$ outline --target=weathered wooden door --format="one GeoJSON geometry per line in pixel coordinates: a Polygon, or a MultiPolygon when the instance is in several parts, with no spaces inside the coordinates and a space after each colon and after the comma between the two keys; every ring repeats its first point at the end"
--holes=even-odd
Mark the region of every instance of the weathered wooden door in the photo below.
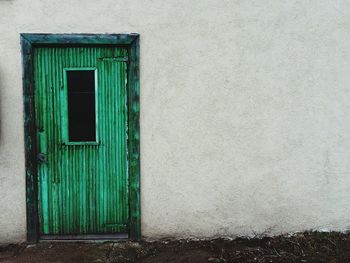
{"type": "Polygon", "coordinates": [[[35,112],[36,116],[38,160],[38,204],[40,231],[40,235],[70,235],[126,233],[128,226],[128,167],[127,144],[127,100],[126,96],[127,64],[127,49],[118,47],[42,47],[34,49],[35,112]]]}

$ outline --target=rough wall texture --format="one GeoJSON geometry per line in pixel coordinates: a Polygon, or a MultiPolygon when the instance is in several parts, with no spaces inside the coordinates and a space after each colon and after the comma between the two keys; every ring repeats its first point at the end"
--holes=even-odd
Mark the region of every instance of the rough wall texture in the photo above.
{"type": "Polygon", "coordinates": [[[350,5],[348,0],[292,0],[288,1],[272,0],[263,1],[215,0],[192,1],[182,0],[120,0],[50,1],[0,0],[0,243],[25,240],[25,193],[21,67],[19,33],[26,32],[69,33],[104,33],[139,32],[141,36],[141,138],[142,235],[147,238],[172,237],[202,237],[273,234],[320,228],[345,231],[350,225],[350,76],[350,5]]]}

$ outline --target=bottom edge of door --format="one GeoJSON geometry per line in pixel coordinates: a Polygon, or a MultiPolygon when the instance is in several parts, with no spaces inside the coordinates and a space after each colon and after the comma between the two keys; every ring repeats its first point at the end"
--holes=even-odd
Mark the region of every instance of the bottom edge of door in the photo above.
{"type": "Polygon", "coordinates": [[[130,234],[126,233],[117,233],[115,234],[88,234],[68,235],[40,235],[39,240],[48,241],[56,241],[54,240],[60,241],[64,241],[75,240],[73,241],[82,240],[115,240],[128,239],[130,234]]]}

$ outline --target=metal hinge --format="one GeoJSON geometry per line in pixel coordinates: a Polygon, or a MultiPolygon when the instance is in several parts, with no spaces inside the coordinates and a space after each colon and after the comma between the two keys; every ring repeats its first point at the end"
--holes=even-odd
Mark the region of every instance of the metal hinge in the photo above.
{"type": "Polygon", "coordinates": [[[122,56],[124,57],[104,57],[98,58],[99,60],[106,61],[124,62],[128,62],[128,57],[126,56],[122,56]]]}

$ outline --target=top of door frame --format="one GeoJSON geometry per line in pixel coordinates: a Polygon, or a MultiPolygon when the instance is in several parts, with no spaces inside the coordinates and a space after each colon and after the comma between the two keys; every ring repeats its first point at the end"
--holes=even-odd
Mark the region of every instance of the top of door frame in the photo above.
{"type": "Polygon", "coordinates": [[[22,33],[20,37],[22,54],[23,80],[24,113],[25,159],[26,183],[26,200],[27,222],[27,242],[37,242],[39,238],[39,228],[37,190],[37,162],[35,111],[34,103],[33,58],[33,48],[43,46],[54,46],[58,45],[67,46],[78,46],[91,45],[95,46],[106,45],[122,45],[127,47],[129,59],[128,64],[128,89],[127,93],[128,99],[128,134],[129,180],[129,200],[130,204],[129,229],[129,239],[138,241],[141,237],[141,220],[140,197],[140,148],[139,113],[139,58],[140,54],[139,47],[139,34],[135,33],[119,34],[58,34],[36,33],[22,33]]]}
{"type": "Polygon", "coordinates": [[[21,41],[26,40],[32,45],[56,45],[58,44],[67,45],[71,44],[76,45],[82,44],[83,45],[104,45],[102,44],[111,45],[131,45],[134,41],[139,39],[139,34],[135,33],[115,34],[58,34],[36,33],[21,33],[21,41]]]}

